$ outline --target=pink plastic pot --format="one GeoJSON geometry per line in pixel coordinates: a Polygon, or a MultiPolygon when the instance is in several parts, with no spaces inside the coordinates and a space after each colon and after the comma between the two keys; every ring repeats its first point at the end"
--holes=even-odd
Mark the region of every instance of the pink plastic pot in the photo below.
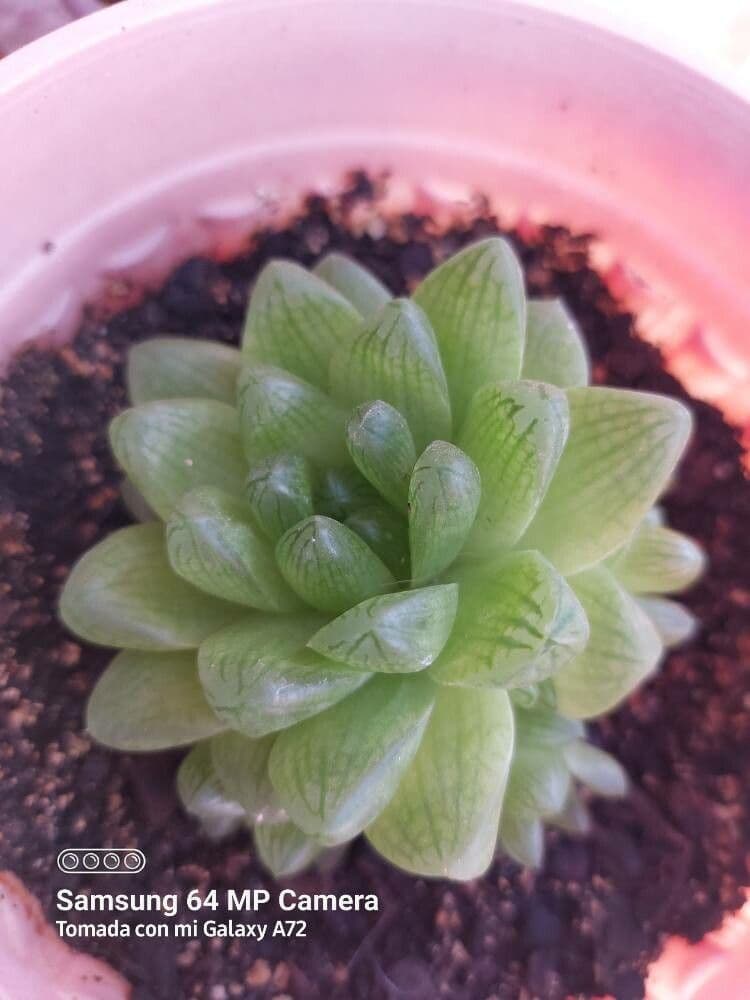
{"type": "Polygon", "coordinates": [[[703,393],[733,405],[735,416],[750,413],[750,283],[749,222],[750,108],[736,96],[669,58],[595,27],[504,0],[164,0],[130,0],[47,36],[0,62],[0,221],[0,362],[24,340],[43,334],[66,335],[75,326],[82,304],[114,281],[156,282],[178,260],[196,251],[232,247],[254,225],[282,211],[310,188],[332,188],[349,167],[389,168],[396,179],[393,197],[455,207],[480,188],[504,211],[554,219],[602,235],[602,262],[630,295],[636,292],[653,334],[670,343],[677,369],[703,393]]]}

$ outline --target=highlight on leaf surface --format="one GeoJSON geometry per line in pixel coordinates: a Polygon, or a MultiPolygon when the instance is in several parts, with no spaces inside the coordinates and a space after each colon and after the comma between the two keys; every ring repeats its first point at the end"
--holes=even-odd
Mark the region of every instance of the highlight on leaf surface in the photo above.
{"type": "Polygon", "coordinates": [[[109,427],[113,454],[125,474],[122,502],[138,522],[99,541],[72,567],[60,599],[61,620],[79,637],[117,651],[90,695],[86,722],[94,740],[132,752],[189,747],[176,778],[180,800],[209,838],[247,829],[261,862],[276,878],[291,876],[313,863],[335,864],[348,842],[362,832],[389,862],[416,875],[464,880],[482,875],[499,851],[526,865],[541,865],[548,825],[582,836],[589,829],[588,796],[627,794],[627,778],[615,759],[588,741],[584,722],[616,707],[655,671],[665,647],[689,640],[698,624],[684,606],[664,596],[690,587],[705,567],[700,547],[670,526],[659,502],[689,436],[690,416],[680,403],[662,396],[590,385],[588,355],[575,318],[561,300],[526,300],[523,271],[508,241],[492,237],[467,246],[426,276],[411,298],[396,298],[359,262],[333,251],[308,271],[291,261],[270,261],[252,287],[241,349],[188,338],[159,337],[132,348],[126,372],[131,404],[109,427]]]}

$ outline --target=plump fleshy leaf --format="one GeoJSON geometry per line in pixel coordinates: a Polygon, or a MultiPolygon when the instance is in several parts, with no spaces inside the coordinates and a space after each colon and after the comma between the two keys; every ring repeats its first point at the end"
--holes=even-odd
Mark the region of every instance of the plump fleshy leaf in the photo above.
{"type": "Polygon", "coordinates": [[[415,292],[414,299],[425,311],[435,331],[449,383],[455,423],[460,428],[467,406],[475,391],[487,382],[518,377],[521,369],[526,321],[526,311],[523,274],[513,248],[504,239],[493,237],[471,245],[453,256],[427,276],[415,292]]]}
{"type": "Polygon", "coordinates": [[[571,425],[568,442],[544,501],[522,544],[541,549],[566,575],[593,565],[627,540],[665,486],[688,440],[691,423],[690,413],[680,402],[663,396],[603,387],[568,389],[571,425]]]}
{"type": "Polygon", "coordinates": [[[480,388],[470,402],[458,443],[478,466],[482,481],[482,498],[471,539],[471,547],[483,553],[490,549],[509,548],[522,536],[540,505],[560,459],[567,437],[569,424],[567,399],[562,391],[544,383],[518,381],[511,383],[491,383],[480,388]]]}
{"type": "Polygon", "coordinates": [[[331,252],[321,259],[313,269],[313,273],[323,280],[341,294],[366,320],[375,317],[390,299],[391,295],[387,288],[368,270],[346,255],[336,252],[331,252]]]}
{"type": "Polygon", "coordinates": [[[356,533],[339,522],[324,516],[316,515],[291,528],[279,541],[276,551],[277,561],[282,574],[290,586],[308,605],[321,611],[337,614],[372,596],[388,591],[396,583],[389,570],[356,533]]]}
{"type": "Polygon", "coordinates": [[[149,403],[124,411],[111,422],[109,432],[112,449],[118,462],[151,508],[163,519],[169,517],[177,501],[189,490],[202,485],[212,485],[234,495],[240,495],[245,471],[245,464],[240,443],[237,413],[232,407],[214,400],[200,399],[174,399],[149,403]]]}
{"type": "Polygon", "coordinates": [[[466,879],[480,876],[491,862],[495,846],[500,812],[513,751],[513,714],[507,694],[502,691],[461,689],[440,692],[420,746],[394,797],[367,831],[367,836],[377,850],[394,864],[416,874],[466,879]]]}
{"type": "Polygon", "coordinates": [[[120,488],[121,499],[127,511],[135,521],[142,523],[147,523],[153,521],[158,520],[156,513],[150,508],[142,496],[131,481],[126,478],[122,482],[120,488]]]}
{"type": "Polygon", "coordinates": [[[346,353],[362,318],[350,302],[327,282],[294,262],[275,260],[266,265],[256,281],[250,300],[243,334],[242,351],[246,358],[282,368],[323,389],[327,388],[329,361],[334,353],[346,353]]]}
{"type": "Polygon", "coordinates": [[[479,507],[482,489],[479,472],[469,457],[457,447],[447,442],[437,440],[428,446],[417,461],[410,480],[408,493],[409,531],[412,577],[415,582],[426,582],[449,567],[461,551],[471,530],[479,507]]]}
{"type": "Polygon", "coordinates": [[[617,797],[624,795],[627,790],[628,782],[625,771],[616,759],[604,751],[582,740],[573,742],[564,748],[563,753],[565,763],[575,777],[599,795],[617,797]]]}
{"type": "Polygon", "coordinates": [[[370,483],[355,469],[348,467],[336,467],[322,470],[315,479],[315,509],[317,513],[343,521],[350,514],[362,508],[379,502],[379,496],[370,483]]]}
{"type": "Polygon", "coordinates": [[[635,594],[654,594],[675,592],[686,589],[701,575],[705,565],[705,558],[701,549],[692,539],[681,533],[657,524],[642,523],[636,531],[632,539],[608,560],[608,566],[625,588],[635,594]]]}
{"type": "Polygon", "coordinates": [[[572,316],[560,299],[528,301],[526,336],[522,372],[522,378],[545,382],[563,388],[583,387],[589,382],[589,363],[587,351],[581,334],[572,316]]]}
{"type": "Polygon", "coordinates": [[[262,862],[276,878],[290,877],[308,867],[322,851],[321,846],[291,822],[257,825],[254,830],[255,847],[262,862]]]}
{"type": "Polygon", "coordinates": [[[559,813],[565,804],[571,780],[570,772],[563,755],[558,748],[548,748],[537,749],[527,746],[516,750],[513,759],[503,809],[504,815],[512,815],[530,820],[539,817],[545,817],[559,813]]]}
{"type": "Polygon", "coordinates": [[[275,737],[269,736],[259,739],[251,739],[237,732],[227,731],[211,739],[209,743],[213,768],[220,784],[230,799],[239,803],[251,822],[280,822],[287,818],[270,781],[268,770],[268,761],[275,737]]]}
{"type": "Polygon", "coordinates": [[[558,672],[554,678],[559,710],[572,718],[591,718],[611,710],[655,670],[663,649],[657,631],[645,613],[605,567],[600,566],[576,575],[570,582],[586,613],[590,628],[590,636],[585,650],[558,672]]]}
{"type": "Polygon", "coordinates": [[[395,299],[387,304],[376,320],[365,324],[350,350],[334,353],[331,365],[331,386],[336,397],[344,403],[353,406],[377,399],[390,403],[406,418],[418,450],[423,449],[433,439],[450,437],[451,423],[450,405],[446,380],[434,335],[424,314],[414,303],[406,299],[395,299]]]}
{"type": "Polygon", "coordinates": [[[318,631],[308,642],[309,647],[333,660],[369,671],[389,673],[416,672],[432,664],[446,644],[455,618],[458,598],[458,585],[447,584],[370,598],[345,612],[318,631]]]}
{"type": "Polygon", "coordinates": [[[247,459],[254,464],[263,459],[281,452],[293,452],[323,465],[347,460],[344,438],[345,413],[337,407],[325,393],[311,384],[281,369],[258,363],[245,365],[241,372],[238,383],[238,402],[242,442],[247,459]]]}
{"type": "Polygon", "coordinates": [[[544,856],[544,827],[542,822],[538,817],[519,814],[510,809],[504,810],[500,822],[500,848],[519,864],[526,867],[537,868],[541,866],[544,856]]]}
{"type": "Polygon", "coordinates": [[[433,705],[435,686],[423,678],[396,678],[380,677],[372,680],[363,688],[325,712],[280,734],[272,750],[269,767],[272,782],[291,819],[307,833],[327,844],[337,844],[353,838],[372,821],[391,798],[420,743],[433,705]]]}
{"type": "Polygon", "coordinates": [[[383,497],[398,510],[406,511],[410,479],[417,457],[414,441],[405,418],[393,407],[380,399],[357,408],[347,424],[347,444],[351,457],[361,472],[383,497]]]}
{"type": "Polygon", "coordinates": [[[254,464],[247,479],[245,493],[255,522],[268,539],[275,544],[284,532],[298,522],[314,513],[313,492],[313,473],[308,461],[301,456],[290,453],[284,453],[270,456],[254,464]]]}
{"type": "Polygon", "coordinates": [[[558,748],[584,736],[585,728],[579,720],[567,718],[540,703],[530,709],[514,706],[518,742],[525,747],[540,749],[545,748],[558,748]]]}
{"type": "Polygon", "coordinates": [[[305,648],[306,642],[322,623],[318,616],[270,616],[257,615],[214,634],[201,645],[198,657],[200,678],[208,701],[216,714],[230,728],[255,738],[283,729],[326,709],[361,686],[370,676],[360,670],[349,670],[305,648]]]}
{"type": "Polygon", "coordinates": [[[289,611],[299,607],[299,601],[284,581],[277,567],[273,549],[250,522],[250,509],[245,503],[212,487],[201,487],[186,494],[179,502],[167,524],[167,548],[170,564],[177,574],[202,591],[235,603],[266,611],[289,611]]]}
{"type": "Polygon", "coordinates": [[[518,552],[477,565],[465,564],[451,576],[459,583],[459,608],[450,639],[430,674],[437,682],[450,685],[493,687],[524,687],[554,675],[585,648],[590,632],[584,610],[568,582],[537,552],[518,552]]]}
{"type": "Polygon", "coordinates": [[[184,759],[177,772],[177,787],[178,795],[186,811],[197,818],[200,822],[204,833],[211,839],[218,840],[230,834],[241,825],[245,818],[245,814],[241,804],[231,799],[227,794],[214,770],[211,750],[208,742],[203,742],[196,745],[184,759]]]}
{"type": "Polygon", "coordinates": [[[146,650],[174,650],[196,648],[205,637],[238,617],[240,609],[200,592],[176,575],[168,563],[163,525],[153,523],[124,528],[110,535],[84,555],[71,571],[60,598],[60,614],[67,627],[89,642],[101,645],[146,650]]]}
{"type": "Polygon", "coordinates": [[[362,538],[389,569],[397,581],[403,584],[409,579],[410,573],[408,542],[408,523],[391,508],[383,505],[373,505],[361,509],[348,516],[345,523],[348,527],[362,538]]]}
{"type": "Polygon", "coordinates": [[[129,349],[126,375],[129,398],[136,405],[153,401],[175,398],[198,398],[213,399],[233,406],[235,401],[237,378],[243,361],[239,350],[213,341],[174,337],[156,337],[133,346],[129,349]]]}
{"type": "Polygon", "coordinates": [[[657,597],[641,597],[637,602],[653,623],[664,645],[668,648],[679,645],[689,640],[695,634],[698,624],[694,616],[682,605],[674,601],[657,597]]]}
{"type": "Polygon", "coordinates": [[[95,740],[112,748],[129,751],[153,751],[186,745],[221,732],[225,727],[208,705],[199,682],[195,653],[158,653],[124,650],[113,659],[95,685],[87,706],[86,727],[95,740]]]}

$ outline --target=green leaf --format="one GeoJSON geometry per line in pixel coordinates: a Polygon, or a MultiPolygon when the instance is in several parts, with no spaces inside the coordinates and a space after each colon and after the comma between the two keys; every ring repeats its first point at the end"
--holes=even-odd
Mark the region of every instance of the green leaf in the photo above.
{"type": "Polygon", "coordinates": [[[381,678],[372,680],[364,687],[329,710],[280,734],[272,750],[269,767],[272,783],[292,820],[308,834],[328,845],[351,840],[376,817],[391,798],[418,748],[432,709],[435,687],[423,678],[381,678]]]}
{"type": "Polygon", "coordinates": [[[208,635],[237,618],[239,609],[204,594],[190,586],[174,573],[167,559],[163,525],[154,523],[127,527],[115,532],[86,553],[72,569],[60,598],[60,614],[67,627],[87,641],[100,645],[147,650],[193,649],[208,635]]]}
{"type": "Polygon", "coordinates": [[[523,542],[524,546],[539,548],[566,575],[593,565],[626,541],[664,488],[688,440],[691,423],[690,413],[681,403],[663,396],[603,387],[568,389],[571,425],[568,443],[544,501],[523,542]]]}
{"type": "Polygon", "coordinates": [[[177,772],[177,787],[178,795],[186,811],[200,820],[204,834],[213,840],[219,840],[235,831],[245,819],[245,814],[241,805],[228,797],[213,767],[211,748],[208,743],[200,743],[194,747],[184,759],[177,772]]]}
{"type": "Polygon", "coordinates": [[[281,617],[256,615],[214,634],[201,645],[198,657],[200,678],[208,701],[216,714],[229,727],[255,739],[293,725],[324,710],[354,691],[368,679],[368,674],[335,664],[305,647],[309,638],[323,622],[318,616],[281,617]]]}
{"type": "Polygon", "coordinates": [[[591,718],[610,711],[633,691],[656,669],[662,650],[658,633],[645,613],[604,567],[596,567],[573,577],[570,582],[586,613],[590,627],[590,637],[585,650],[569,663],[556,675],[554,680],[560,712],[573,718],[591,718]]]}
{"type": "Polygon", "coordinates": [[[625,588],[635,594],[676,592],[686,589],[700,576],[705,567],[705,559],[702,549],[688,536],[657,524],[642,523],[628,543],[608,559],[608,566],[625,588]]]}
{"type": "Polygon", "coordinates": [[[231,405],[235,403],[237,378],[243,361],[238,350],[213,341],[174,337],[157,337],[135,345],[129,349],[126,376],[129,398],[133,404],[176,398],[194,398],[213,399],[231,405]]]}
{"type": "Polygon", "coordinates": [[[235,603],[266,611],[284,612],[299,608],[299,602],[280,575],[271,546],[249,522],[250,510],[244,503],[212,487],[201,487],[186,494],[180,501],[167,524],[167,550],[171,565],[177,574],[202,591],[235,603]]]}
{"type": "Polygon", "coordinates": [[[199,682],[195,653],[152,653],[123,651],[114,658],[96,683],[89,700],[86,713],[86,728],[95,740],[107,746],[123,751],[153,751],[186,745],[221,732],[225,727],[208,705],[199,682]]]}
{"type": "Polygon", "coordinates": [[[275,260],[268,263],[258,277],[251,296],[243,334],[242,351],[247,358],[284,369],[321,388],[327,388],[329,361],[335,353],[348,353],[354,334],[362,321],[357,310],[329,284],[296,263],[282,260],[275,260]]]}
{"type": "Polygon", "coordinates": [[[647,615],[655,627],[664,645],[668,648],[677,646],[691,639],[697,630],[698,626],[697,620],[687,609],[677,602],[662,598],[654,597],[644,597],[637,600],[638,604],[647,615]]]}
{"type": "Polygon", "coordinates": [[[158,518],[154,511],[150,508],[144,499],[130,480],[126,478],[122,481],[120,488],[120,493],[121,499],[126,509],[134,520],[141,523],[145,523],[157,520],[158,518]]]}
{"type": "Polygon", "coordinates": [[[112,449],[116,459],[150,507],[163,519],[168,518],[177,502],[187,491],[201,485],[213,485],[233,495],[241,495],[245,464],[239,438],[237,412],[229,406],[213,400],[195,399],[175,399],[149,403],[124,411],[111,422],[109,432],[112,449]]]}
{"type": "Polygon", "coordinates": [[[512,811],[504,809],[500,823],[500,843],[503,850],[514,860],[519,864],[526,867],[540,868],[544,857],[544,827],[542,821],[537,817],[530,817],[516,814],[512,811]]]}
{"type": "Polygon", "coordinates": [[[300,455],[288,453],[270,456],[253,465],[246,483],[246,494],[255,522],[269,540],[275,544],[284,532],[295,524],[314,513],[313,496],[313,472],[307,461],[300,455]]]}
{"type": "Polygon", "coordinates": [[[393,509],[382,505],[373,505],[361,509],[348,516],[345,522],[347,527],[359,535],[383,562],[399,582],[404,583],[410,578],[408,546],[408,526],[404,518],[400,517],[393,509]]]}
{"type": "Polygon", "coordinates": [[[389,673],[418,672],[433,663],[448,640],[456,613],[459,588],[453,583],[371,598],[348,610],[317,632],[308,642],[309,647],[333,660],[369,671],[389,673]]]}
{"type": "Polygon", "coordinates": [[[427,276],[415,292],[414,299],[425,311],[435,331],[449,382],[455,425],[460,428],[468,404],[477,389],[486,383],[500,379],[515,379],[520,375],[526,323],[526,309],[523,274],[518,259],[510,244],[501,238],[493,237],[471,245],[453,256],[427,276]]]}
{"type": "Polygon", "coordinates": [[[357,408],[347,424],[347,443],[350,455],[361,472],[386,500],[401,512],[407,509],[409,482],[417,457],[414,441],[406,421],[398,411],[382,400],[377,400],[357,408]]]}
{"type": "Polygon", "coordinates": [[[616,759],[604,751],[584,741],[575,741],[563,749],[564,760],[574,777],[601,796],[618,797],[625,795],[628,787],[628,781],[625,771],[616,759]]]}
{"type": "Polygon", "coordinates": [[[414,582],[425,582],[445,570],[461,552],[473,524],[479,507],[482,490],[479,472],[471,459],[458,448],[446,441],[434,441],[424,451],[415,465],[409,485],[408,503],[409,513],[409,535],[412,575],[414,582]]]}
{"type": "Polygon", "coordinates": [[[526,337],[522,373],[523,378],[545,382],[562,388],[585,387],[589,380],[589,360],[585,344],[577,325],[561,299],[528,301],[526,337]]]}
{"type": "Polygon", "coordinates": [[[347,459],[344,437],[345,415],[321,390],[283,370],[255,362],[242,368],[238,384],[238,400],[242,441],[247,458],[252,464],[280,452],[291,452],[302,455],[315,463],[326,465],[347,459]]]}
{"type": "Polygon", "coordinates": [[[389,570],[359,536],[344,525],[327,517],[316,515],[291,528],[279,541],[276,551],[277,562],[283,576],[294,591],[310,606],[321,611],[337,614],[372,596],[388,591],[395,582],[389,570]]]}
{"type": "Polygon", "coordinates": [[[323,280],[347,299],[362,316],[369,319],[377,315],[391,298],[390,292],[371,272],[346,255],[336,252],[331,252],[321,259],[313,269],[313,273],[323,280]]]}
{"type": "Polygon", "coordinates": [[[526,745],[518,747],[514,755],[503,806],[503,818],[511,816],[528,820],[557,814],[563,809],[572,779],[563,753],[559,748],[544,747],[538,748],[526,745]]]}
{"type": "Polygon", "coordinates": [[[300,829],[290,822],[257,825],[254,830],[254,838],[255,846],[261,861],[276,878],[284,878],[296,874],[309,866],[322,851],[319,844],[304,834],[300,829]]]}
{"type": "Polygon", "coordinates": [[[558,748],[585,735],[584,725],[578,720],[569,719],[542,705],[537,705],[530,709],[514,706],[518,742],[527,747],[539,749],[547,747],[558,748]]]}
{"type": "Polygon", "coordinates": [[[560,459],[568,433],[568,405],[564,392],[544,383],[519,381],[512,383],[492,383],[481,388],[471,400],[458,443],[478,466],[482,481],[482,499],[470,543],[472,549],[483,552],[511,547],[522,536],[540,505],[560,459]]]}
{"type": "Polygon", "coordinates": [[[592,824],[588,810],[581,800],[576,787],[572,784],[562,810],[557,814],[548,818],[546,822],[570,834],[586,834],[590,832],[592,824]]]}
{"type": "Polygon", "coordinates": [[[315,482],[315,502],[316,512],[342,521],[350,514],[363,507],[370,506],[379,501],[379,497],[371,485],[355,468],[328,468],[320,472],[315,482]]]}
{"type": "Polygon", "coordinates": [[[366,324],[356,338],[351,349],[333,354],[331,365],[331,386],[336,397],[346,404],[355,406],[371,400],[382,400],[393,405],[406,419],[419,450],[436,438],[449,438],[451,431],[451,418],[447,384],[433,333],[422,311],[408,299],[395,299],[387,304],[377,319],[366,324]]]}
{"type": "Polygon", "coordinates": [[[368,838],[376,849],[392,863],[415,874],[466,880],[481,875],[491,862],[495,846],[500,812],[513,751],[513,714],[506,692],[466,689],[441,692],[437,697],[434,709],[420,746],[394,797],[367,831],[368,838]]]}
{"type": "Polygon", "coordinates": [[[590,633],[585,613],[567,581],[537,552],[517,552],[479,565],[467,564],[453,574],[460,587],[458,612],[451,636],[441,656],[431,670],[432,678],[442,684],[490,687],[525,687],[555,674],[585,648],[590,633]]]}
{"type": "Polygon", "coordinates": [[[251,739],[239,733],[227,731],[209,740],[213,769],[220,784],[229,798],[239,803],[250,822],[280,822],[287,818],[270,781],[268,770],[268,761],[275,737],[270,736],[259,739],[251,739]]]}

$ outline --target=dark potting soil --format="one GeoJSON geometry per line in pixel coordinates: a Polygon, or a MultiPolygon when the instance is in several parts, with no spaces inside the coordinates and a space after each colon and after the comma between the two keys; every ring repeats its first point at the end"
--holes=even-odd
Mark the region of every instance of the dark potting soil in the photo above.
{"type": "MultiPolygon", "coordinates": [[[[601,742],[621,759],[632,778],[634,792],[622,802],[595,802],[593,834],[586,840],[549,833],[546,863],[539,873],[499,860],[485,877],[466,885],[416,879],[392,869],[360,839],[335,870],[299,876],[289,883],[300,892],[377,892],[379,913],[313,913],[305,939],[264,941],[99,939],[77,943],[110,961],[132,984],[136,1000],[260,998],[505,1000],[610,994],[620,1000],[642,997],[645,968],[670,933],[696,940],[741,904],[748,879],[750,779],[750,493],[735,432],[710,405],[692,400],[696,433],[666,505],[672,524],[699,539],[710,557],[709,571],[684,599],[703,625],[697,639],[668,658],[659,675],[619,711],[592,728],[601,742]]],[[[0,407],[0,629],[0,867],[12,869],[38,894],[50,919],[55,919],[54,894],[61,886],[99,891],[180,892],[198,888],[273,888],[243,835],[218,845],[207,844],[177,805],[172,778],[179,754],[129,756],[92,745],[81,724],[86,697],[111,653],[79,644],[55,619],[56,596],[71,564],[86,548],[127,520],[106,438],[107,422],[124,405],[123,362],[130,344],[163,332],[237,342],[250,284],[265,260],[282,255],[309,264],[331,248],[343,249],[374,270],[397,294],[408,290],[438,260],[471,240],[498,231],[498,222],[479,206],[472,219],[438,231],[429,218],[407,215],[361,228],[372,209],[373,187],[359,176],[336,200],[313,198],[284,230],[255,233],[248,253],[226,265],[196,258],[177,269],[161,290],[107,320],[90,313],[73,341],[63,348],[30,347],[15,359],[5,380],[0,407]],[[128,879],[61,876],[54,861],[61,847],[140,846],[149,860],[143,875],[128,879]]],[[[659,352],[634,336],[634,319],[615,302],[588,260],[589,238],[550,227],[510,236],[521,254],[532,295],[562,295],[581,324],[592,353],[595,381],[690,397],[665,370],[659,352]]]]}

